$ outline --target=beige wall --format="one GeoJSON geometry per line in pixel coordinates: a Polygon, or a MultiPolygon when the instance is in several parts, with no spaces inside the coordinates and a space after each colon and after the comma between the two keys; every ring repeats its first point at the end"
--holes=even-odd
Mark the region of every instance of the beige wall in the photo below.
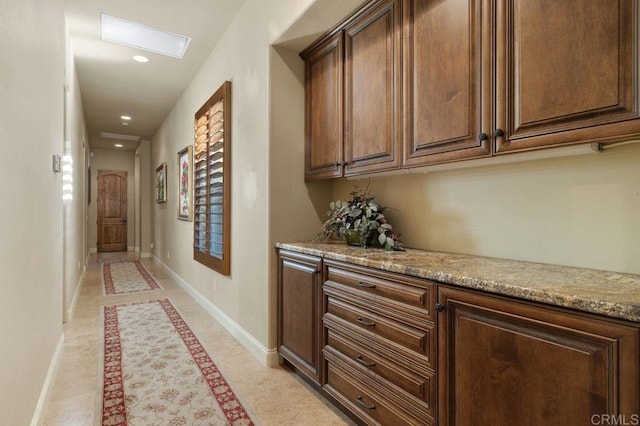
{"type": "MultiPolygon", "coordinates": [[[[370,179],[370,190],[381,204],[395,208],[388,213],[393,225],[401,234],[406,246],[431,250],[455,252],[640,274],[640,144],[615,147],[603,153],[550,159],[424,174],[370,179]]],[[[334,199],[345,198],[354,185],[366,187],[368,180],[341,180],[334,185],[334,199]]]]}
{"type": "Polygon", "coordinates": [[[270,42],[281,35],[312,1],[308,0],[284,0],[276,2],[249,0],[240,11],[194,79],[152,140],[152,169],[165,160],[168,165],[168,204],[153,206],[153,254],[173,270],[262,345],[264,350],[271,349],[276,345],[269,339],[270,327],[268,320],[270,311],[268,278],[270,254],[273,250],[269,237],[270,176],[269,172],[270,42]],[[193,223],[177,220],[176,200],[176,153],[193,141],[193,118],[196,111],[225,80],[231,80],[233,105],[232,120],[232,271],[230,277],[224,277],[194,261],[192,247],[193,223]]]}
{"type": "Polygon", "coordinates": [[[2,240],[0,247],[0,337],[0,417],[6,425],[25,425],[30,423],[54,352],[62,334],[62,210],[61,175],[52,172],[52,154],[63,155],[63,123],[65,51],[63,4],[61,0],[0,1],[0,49],[3,59],[0,71],[0,148],[3,154],[0,169],[0,200],[0,233],[2,240]]]}
{"type": "Polygon", "coordinates": [[[79,289],[80,281],[83,275],[87,254],[86,242],[87,180],[86,152],[88,148],[86,143],[87,139],[85,122],[79,82],[76,73],[71,49],[68,45],[67,50],[66,79],[65,130],[65,156],[71,159],[72,172],[71,177],[72,190],[70,199],[64,201],[64,260],[63,264],[64,274],[64,286],[63,297],[65,320],[69,320],[72,315],[73,301],[79,289]]]}
{"type": "Polygon", "coordinates": [[[91,195],[92,199],[88,211],[89,216],[88,239],[90,249],[94,251],[97,249],[97,199],[98,193],[97,178],[99,170],[127,171],[127,215],[128,219],[127,228],[127,246],[133,250],[135,239],[134,231],[135,227],[134,213],[135,203],[135,184],[134,151],[122,151],[114,150],[92,149],[91,166],[91,174],[92,186],[91,195]]]}

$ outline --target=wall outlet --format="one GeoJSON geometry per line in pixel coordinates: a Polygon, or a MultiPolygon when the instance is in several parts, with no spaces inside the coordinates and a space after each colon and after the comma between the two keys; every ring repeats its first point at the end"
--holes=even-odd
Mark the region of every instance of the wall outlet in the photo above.
{"type": "Polygon", "coordinates": [[[167,251],[167,259],[171,258],[170,257],[170,253],[171,252],[167,251]]]}
{"type": "Polygon", "coordinates": [[[215,279],[213,279],[213,290],[216,291],[217,289],[217,280],[215,279]]]}
{"type": "Polygon", "coordinates": [[[150,244],[150,248],[153,249],[154,248],[154,244],[152,241],[150,244]]]}

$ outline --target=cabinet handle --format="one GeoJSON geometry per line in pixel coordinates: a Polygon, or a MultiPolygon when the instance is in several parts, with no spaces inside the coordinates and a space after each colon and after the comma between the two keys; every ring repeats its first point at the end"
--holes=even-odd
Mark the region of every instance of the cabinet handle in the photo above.
{"type": "Polygon", "coordinates": [[[369,405],[364,402],[362,396],[359,396],[356,398],[358,403],[363,407],[369,410],[372,410],[376,408],[376,406],[374,405],[369,405]]]}
{"type": "Polygon", "coordinates": [[[376,285],[372,284],[367,284],[362,282],[358,282],[357,285],[359,287],[363,288],[372,289],[376,288],[376,285]]]}
{"type": "Polygon", "coordinates": [[[349,163],[345,161],[343,164],[343,167],[346,167],[349,163]]]}
{"type": "Polygon", "coordinates": [[[374,362],[367,362],[363,359],[361,355],[359,355],[355,357],[356,361],[365,366],[370,367],[374,366],[377,364],[374,362]]]}
{"type": "Polygon", "coordinates": [[[364,320],[362,319],[364,318],[358,317],[355,321],[361,324],[366,326],[371,327],[375,326],[375,322],[371,321],[372,322],[368,322],[364,320]]]}
{"type": "Polygon", "coordinates": [[[336,168],[339,168],[341,164],[340,162],[335,162],[334,165],[336,168]]]}
{"type": "Polygon", "coordinates": [[[499,128],[495,131],[494,135],[496,138],[499,137],[503,137],[504,135],[504,131],[501,129],[499,128]]]}
{"type": "Polygon", "coordinates": [[[440,303],[436,303],[435,306],[436,313],[437,312],[441,312],[445,309],[445,305],[440,303]]]}
{"type": "Polygon", "coordinates": [[[488,139],[488,135],[485,133],[480,133],[478,137],[479,141],[484,141],[488,139]]]}

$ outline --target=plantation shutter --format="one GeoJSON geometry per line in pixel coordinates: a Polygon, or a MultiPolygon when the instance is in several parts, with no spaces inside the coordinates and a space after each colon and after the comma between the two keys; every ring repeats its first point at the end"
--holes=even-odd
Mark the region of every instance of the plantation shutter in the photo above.
{"type": "Polygon", "coordinates": [[[231,168],[230,160],[231,84],[227,80],[197,112],[195,118],[194,167],[194,259],[225,275],[230,275],[230,225],[231,197],[230,190],[231,168]]]}

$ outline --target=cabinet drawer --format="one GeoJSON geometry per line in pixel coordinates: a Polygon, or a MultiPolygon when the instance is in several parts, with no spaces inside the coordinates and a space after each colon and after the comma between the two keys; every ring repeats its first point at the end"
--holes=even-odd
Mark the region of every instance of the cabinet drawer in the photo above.
{"type": "Polygon", "coordinates": [[[384,396],[394,397],[394,395],[386,390],[370,384],[365,377],[359,376],[338,360],[332,360],[327,363],[327,384],[323,389],[369,425],[432,425],[432,419],[424,415],[417,415],[409,410],[403,404],[391,401],[384,396]]]}
{"type": "Polygon", "coordinates": [[[325,281],[340,284],[354,290],[358,290],[361,297],[374,300],[378,303],[386,304],[393,308],[418,317],[433,321],[431,308],[435,305],[435,284],[426,280],[377,271],[350,265],[344,265],[326,261],[325,272],[325,281]]]}
{"type": "Polygon", "coordinates": [[[333,353],[338,358],[343,358],[352,364],[358,364],[354,368],[359,368],[369,374],[376,381],[385,380],[406,392],[408,398],[414,398],[419,407],[427,414],[434,416],[434,403],[436,397],[435,380],[431,372],[423,377],[403,367],[397,363],[372,349],[359,344],[345,335],[329,328],[328,333],[328,344],[324,351],[333,353]]]}
{"type": "Polygon", "coordinates": [[[328,299],[327,312],[346,321],[356,327],[367,332],[380,336],[414,351],[431,359],[431,352],[433,338],[432,329],[426,330],[414,328],[364,309],[358,308],[346,302],[336,298],[330,297],[328,299]]]}

